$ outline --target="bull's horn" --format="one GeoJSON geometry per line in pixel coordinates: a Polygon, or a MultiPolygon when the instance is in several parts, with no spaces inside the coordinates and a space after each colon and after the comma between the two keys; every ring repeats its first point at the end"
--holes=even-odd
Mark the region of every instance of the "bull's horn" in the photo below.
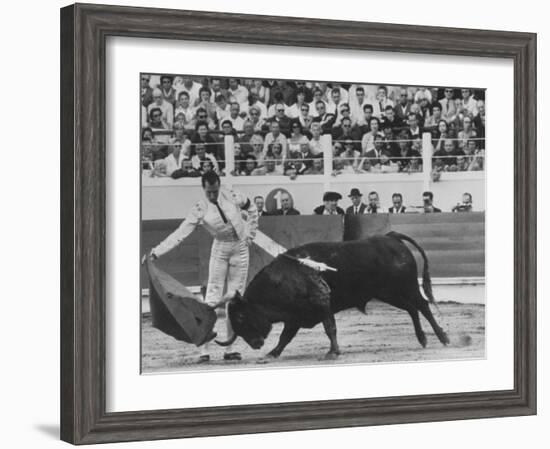
{"type": "Polygon", "coordinates": [[[225,341],[221,341],[215,340],[215,341],[218,345],[226,347],[234,343],[237,338],[237,334],[233,331],[233,334],[225,341]]]}

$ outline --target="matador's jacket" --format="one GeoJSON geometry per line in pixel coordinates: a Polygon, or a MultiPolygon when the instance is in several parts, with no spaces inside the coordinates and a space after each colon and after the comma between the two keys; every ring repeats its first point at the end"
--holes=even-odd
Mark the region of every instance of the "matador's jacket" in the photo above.
{"type": "Polygon", "coordinates": [[[243,291],[246,284],[249,262],[249,252],[248,247],[255,236],[258,225],[258,214],[255,205],[245,196],[240,192],[221,187],[217,203],[213,203],[204,198],[195,204],[179,227],[162,242],[152,250],[152,254],[159,257],[171,250],[183,241],[198,225],[202,225],[214,238],[212,246],[209,267],[208,282],[205,299],[206,303],[212,305],[221,300],[224,292],[224,287],[227,282],[227,292],[243,291]]]}

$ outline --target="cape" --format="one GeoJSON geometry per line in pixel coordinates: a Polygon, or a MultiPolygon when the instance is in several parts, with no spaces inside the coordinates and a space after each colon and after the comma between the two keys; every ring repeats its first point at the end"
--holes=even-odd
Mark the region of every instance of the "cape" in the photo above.
{"type": "Polygon", "coordinates": [[[212,331],[217,318],[216,312],[194,295],[182,284],[155,265],[153,261],[148,258],[146,267],[149,278],[149,300],[153,327],[171,336],[177,340],[182,341],[200,346],[213,338],[212,331]]]}

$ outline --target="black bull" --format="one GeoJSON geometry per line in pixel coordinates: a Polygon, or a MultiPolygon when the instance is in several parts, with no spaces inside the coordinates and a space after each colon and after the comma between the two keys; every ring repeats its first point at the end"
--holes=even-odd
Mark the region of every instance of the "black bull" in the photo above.
{"type": "Polygon", "coordinates": [[[242,296],[237,292],[228,305],[228,315],[235,333],[226,344],[240,336],[254,349],[261,349],[274,323],[283,322],[284,327],[277,345],[267,356],[277,358],[301,328],[311,328],[321,322],[330,341],[330,348],[326,358],[335,358],[340,353],[337,341],[334,314],[345,309],[356,308],[363,311],[367,303],[374,298],[404,310],[411,316],[418,341],[425,348],[427,341],[419,320],[419,312],[428,320],[440,341],[444,344],[449,343],[449,339],[432,315],[428,302],[419,290],[417,265],[412,253],[402,241],[407,241],[417,248],[424,260],[422,287],[430,302],[434,302],[427,258],[422,248],[410,237],[394,232],[384,235],[374,236],[364,240],[331,243],[325,242],[307,244],[290,250],[276,258],[255,276],[242,296]],[[322,262],[338,271],[317,271],[301,264],[293,258],[308,258],[317,262],[322,262]]]}

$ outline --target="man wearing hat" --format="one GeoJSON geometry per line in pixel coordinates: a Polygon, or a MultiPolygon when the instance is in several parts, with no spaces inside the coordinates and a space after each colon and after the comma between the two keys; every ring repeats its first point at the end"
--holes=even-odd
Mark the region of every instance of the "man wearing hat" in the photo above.
{"type": "Polygon", "coordinates": [[[346,209],[346,214],[350,215],[365,214],[366,205],[362,201],[362,195],[358,188],[352,188],[348,197],[352,200],[352,205],[346,209]]]}
{"type": "Polygon", "coordinates": [[[324,204],[314,209],[314,213],[318,215],[344,215],[344,210],[337,205],[338,200],[342,199],[341,193],[333,192],[326,192],[323,197],[324,204]]]}

